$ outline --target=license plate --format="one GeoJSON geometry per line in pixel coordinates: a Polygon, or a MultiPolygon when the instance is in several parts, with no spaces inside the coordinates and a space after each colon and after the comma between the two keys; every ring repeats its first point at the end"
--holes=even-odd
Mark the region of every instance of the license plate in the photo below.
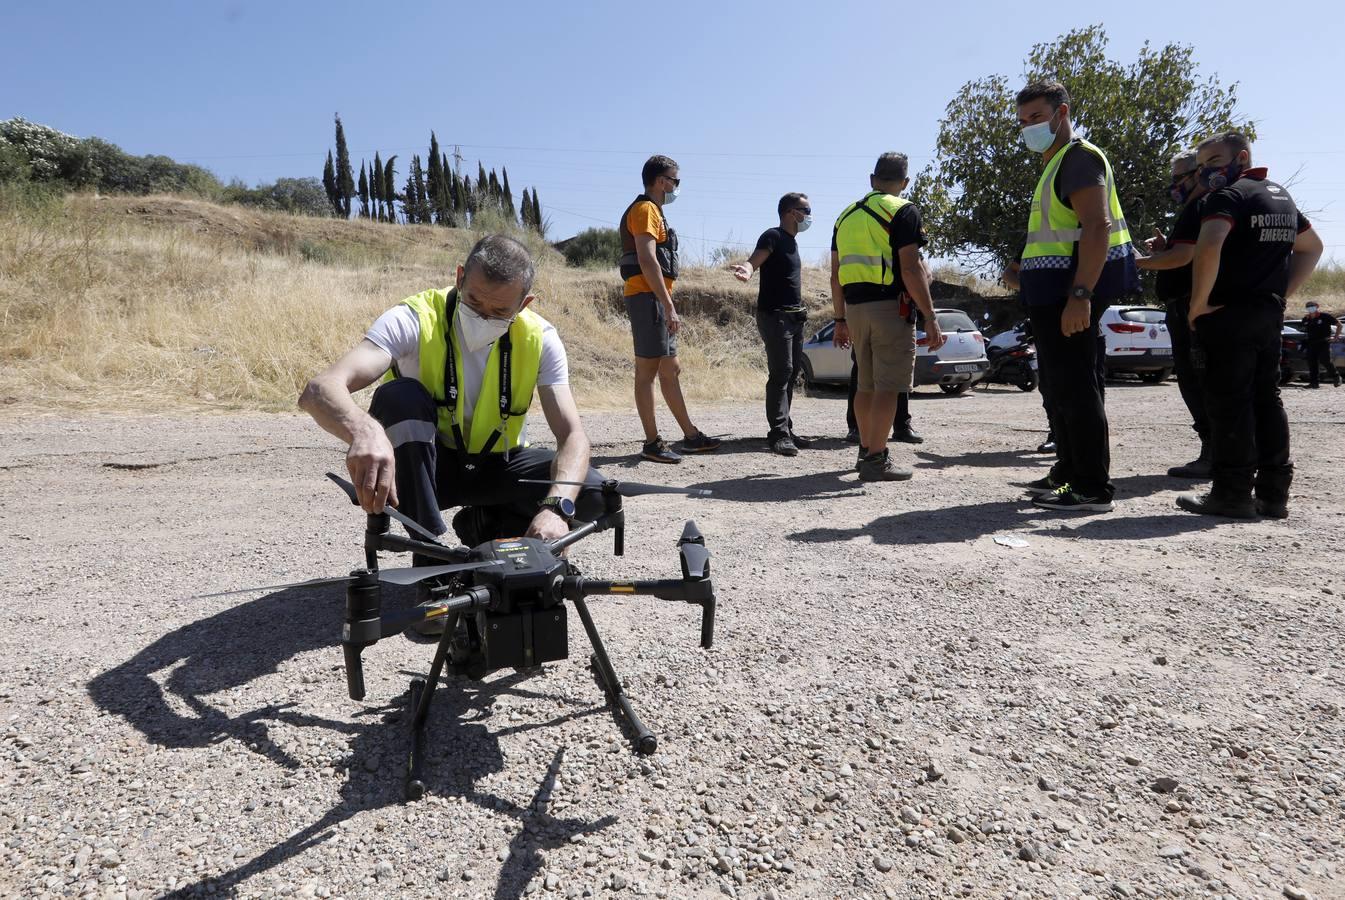
{"type": "Polygon", "coordinates": [[[1150,351],[1153,356],[1172,356],[1172,351],[1168,348],[1154,348],[1150,351]]]}
{"type": "Polygon", "coordinates": [[[960,373],[974,372],[978,371],[979,366],[974,364],[969,364],[967,365],[958,365],[954,366],[954,371],[960,373]]]}

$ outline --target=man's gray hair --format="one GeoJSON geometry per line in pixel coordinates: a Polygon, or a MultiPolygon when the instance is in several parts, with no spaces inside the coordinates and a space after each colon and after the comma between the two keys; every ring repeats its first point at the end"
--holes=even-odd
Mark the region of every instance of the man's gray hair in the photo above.
{"type": "Polygon", "coordinates": [[[1173,155],[1170,162],[1172,168],[1181,172],[1186,172],[1196,168],[1197,158],[1197,152],[1193,149],[1188,150],[1183,150],[1173,155]]]}
{"type": "Polygon", "coordinates": [[[521,288],[520,296],[526,296],[531,289],[535,275],[535,267],[528,250],[520,241],[503,234],[491,234],[480,239],[472,248],[464,265],[464,277],[476,272],[489,281],[498,284],[519,284],[521,288]]]}

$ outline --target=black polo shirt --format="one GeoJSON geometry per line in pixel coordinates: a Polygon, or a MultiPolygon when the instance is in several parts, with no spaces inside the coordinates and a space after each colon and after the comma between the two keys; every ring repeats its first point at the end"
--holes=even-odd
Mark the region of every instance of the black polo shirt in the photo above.
{"type": "Polygon", "coordinates": [[[801,263],[796,237],[779,226],[764,231],[756,244],[756,250],[766,250],[769,254],[759,269],[760,274],[758,304],[758,311],[769,312],[788,307],[802,307],[801,286],[801,263]]]}
{"type": "MultiPolygon", "coordinates": [[[[1157,270],[1155,277],[1155,290],[1159,299],[1163,301],[1188,300],[1192,290],[1192,264],[1187,265],[1173,269],[1157,270]]],[[[1173,247],[1180,245],[1194,245],[1198,239],[1201,221],[1202,197],[1188,202],[1179,212],[1168,239],[1168,246],[1173,247]]]]}
{"type": "Polygon", "coordinates": [[[1317,316],[1305,316],[1299,326],[1300,330],[1305,334],[1306,341],[1310,343],[1325,343],[1331,339],[1338,324],[1338,320],[1330,314],[1319,312],[1317,316]]]}
{"type": "Polygon", "coordinates": [[[1236,183],[1209,194],[1202,206],[1201,223],[1219,218],[1233,226],[1222,247],[1218,275],[1209,300],[1213,306],[1274,297],[1282,299],[1287,292],[1292,248],[1297,236],[1311,227],[1309,221],[1300,213],[1288,191],[1282,186],[1267,179],[1265,167],[1246,170],[1236,183]]]}

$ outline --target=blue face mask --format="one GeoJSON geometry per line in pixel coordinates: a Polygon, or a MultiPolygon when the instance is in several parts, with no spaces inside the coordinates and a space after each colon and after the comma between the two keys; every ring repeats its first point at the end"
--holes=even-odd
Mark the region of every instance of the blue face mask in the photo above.
{"type": "Polygon", "coordinates": [[[1224,166],[1206,166],[1201,168],[1199,177],[1202,184],[1210,191],[1216,191],[1236,182],[1245,168],[1234,161],[1224,166]]]}
{"type": "Polygon", "coordinates": [[[1025,146],[1033,152],[1043,153],[1051,147],[1055,140],[1055,130],[1051,125],[1051,120],[1027,126],[1021,129],[1020,136],[1025,146]]]}
{"type": "Polygon", "coordinates": [[[807,215],[797,224],[797,231],[801,233],[807,230],[812,225],[812,215],[807,215]]]}
{"type": "Polygon", "coordinates": [[[668,205],[673,203],[679,195],[680,189],[675,187],[674,190],[664,193],[663,205],[668,205]]]}

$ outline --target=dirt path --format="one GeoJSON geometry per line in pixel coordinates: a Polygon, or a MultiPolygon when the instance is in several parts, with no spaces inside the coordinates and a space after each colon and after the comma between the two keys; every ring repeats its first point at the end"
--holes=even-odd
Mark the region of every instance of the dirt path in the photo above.
{"type": "MultiPolygon", "coordinates": [[[[581,659],[582,631],[572,629],[573,659],[535,673],[449,683],[433,711],[429,799],[400,804],[405,678],[429,664],[427,645],[391,638],[366,652],[367,702],[349,701],[339,667],[340,589],[293,590],[208,600],[181,599],[199,592],[343,573],[358,564],[362,519],[320,475],[343,464],[338,444],[298,415],[44,417],[0,420],[0,576],[7,588],[0,644],[0,896],[157,895],[213,890],[248,896],[674,897],[1345,896],[1345,721],[1341,472],[1345,471],[1345,390],[1287,392],[1299,468],[1288,522],[1228,523],[1179,513],[1172,502],[1184,485],[1156,473],[1190,457],[1193,443],[1174,384],[1110,390],[1117,512],[1067,518],[1036,512],[1009,483],[1041,475],[1039,398],[1008,390],[919,398],[914,411],[928,444],[895,451],[915,463],[915,481],[863,487],[849,470],[854,449],[833,438],[791,460],[764,454],[759,408],[720,408],[700,415],[706,431],[751,436],[680,467],[631,466],[638,431],[630,414],[588,417],[600,464],[619,477],[714,487],[714,499],[649,497],[631,501],[626,561],[613,560],[602,537],[578,546],[573,559],[592,577],[674,577],[680,522],[694,516],[708,539],[721,606],[716,648],[699,650],[695,609],[639,598],[594,602],[595,615],[637,706],[662,743],[648,760],[629,752],[581,659]],[[1025,538],[1020,550],[994,544],[999,533],[1025,538]]],[[[796,421],[803,434],[839,435],[843,398],[801,401],[796,421]]]]}

